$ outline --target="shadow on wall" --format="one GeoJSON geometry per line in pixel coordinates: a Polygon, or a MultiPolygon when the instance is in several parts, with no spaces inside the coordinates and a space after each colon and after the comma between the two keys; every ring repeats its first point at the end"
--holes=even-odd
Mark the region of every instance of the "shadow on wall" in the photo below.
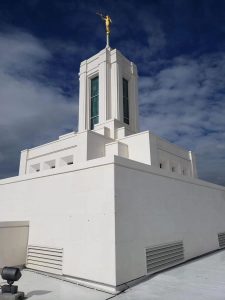
{"type": "Polygon", "coordinates": [[[39,296],[44,295],[50,293],[51,293],[51,291],[41,290],[33,290],[35,291],[28,292],[26,295],[26,299],[29,298],[31,298],[33,296],[39,296]]]}

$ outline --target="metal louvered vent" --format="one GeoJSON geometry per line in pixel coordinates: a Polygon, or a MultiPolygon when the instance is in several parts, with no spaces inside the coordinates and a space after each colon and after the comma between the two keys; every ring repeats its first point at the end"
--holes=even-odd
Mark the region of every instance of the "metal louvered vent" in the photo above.
{"type": "Polygon", "coordinates": [[[160,245],[148,248],[146,248],[146,257],[147,273],[152,273],[167,268],[180,262],[184,259],[184,253],[183,244],[182,240],[177,242],[170,243],[168,244],[160,245]]]}
{"type": "Polygon", "coordinates": [[[225,232],[221,233],[219,233],[218,236],[219,245],[221,248],[225,247],[225,232]]]}
{"type": "Polygon", "coordinates": [[[28,268],[37,270],[51,273],[55,274],[62,275],[62,267],[63,249],[37,246],[29,245],[28,247],[27,260],[26,267],[28,268]]]}

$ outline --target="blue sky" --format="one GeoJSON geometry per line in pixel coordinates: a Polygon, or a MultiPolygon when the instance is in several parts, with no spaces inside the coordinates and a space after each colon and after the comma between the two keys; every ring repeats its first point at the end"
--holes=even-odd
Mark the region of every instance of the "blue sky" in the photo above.
{"type": "Polygon", "coordinates": [[[119,49],[124,55],[137,64],[139,75],[139,100],[141,129],[150,131],[195,152],[197,156],[199,177],[225,186],[225,17],[225,0],[174,0],[124,1],[110,0],[106,1],[26,0],[1,0],[0,5],[0,178],[15,176],[18,172],[20,151],[56,139],[59,135],[76,129],[78,108],[78,75],[80,62],[104,48],[105,42],[104,25],[95,13],[97,11],[110,14],[112,21],[111,47],[119,49]]]}

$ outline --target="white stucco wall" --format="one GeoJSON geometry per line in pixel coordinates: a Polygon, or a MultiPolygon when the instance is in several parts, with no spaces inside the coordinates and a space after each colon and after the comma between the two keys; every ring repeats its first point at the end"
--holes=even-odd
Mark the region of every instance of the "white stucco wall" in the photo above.
{"type": "Polygon", "coordinates": [[[105,156],[105,146],[107,143],[111,143],[113,140],[113,139],[106,137],[93,131],[88,131],[87,146],[87,159],[89,160],[97,158],[100,158],[105,156]]]}
{"type": "Polygon", "coordinates": [[[156,167],[136,162],[122,157],[114,156],[114,152],[109,151],[108,156],[104,158],[96,159],[70,166],[63,167],[59,170],[45,170],[44,172],[6,179],[0,181],[0,222],[24,221],[28,220],[30,225],[28,245],[57,248],[63,249],[63,275],[72,277],[90,282],[103,284],[107,288],[120,285],[129,281],[147,275],[146,265],[145,248],[161,244],[182,240],[184,244],[184,250],[185,260],[219,248],[217,234],[225,231],[225,188],[193,178],[167,172],[156,167]]]}
{"type": "Polygon", "coordinates": [[[147,274],[146,263],[145,248],[148,247],[183,240],[185,260],[219,248],[217,233],[221,232],[225,232],[225,188],[196,179],[188,177],[180,176],[159,169],[122,158],[116,156],[115,161],[115,206],[116,212],[115,216],[116,232],[116,259],[117,285],[138,278],[147,274]]]}
{"type": "Polygon", "coordinates": [[[59,139],[49,143],[30,149],[25,150],[21,152],[20,167],[19,175],[22,175],[31,173],[42,172],[52,168],[50,167],[53,166],[55,171],[61,172],[61,167],[65,167],[67,164],[67,162],[71,162],[75,165],[90,160],[106,156],[105,155],[105,145],[113,141],[114,140],[101,134],[97,133],[93,131],[83,131],[85,132],[78,133],[72,132],[63,136],[60,136],[59,139]]]}
{"type": "Polygon", "coordinates": [[[158,158],[158,166],[161,162],[162,168],[168,170],[168,171],[172,171],[172,167],[176,173],[187,176],[196,177],[197,177],[197,175],[195,157],[192,162],[192,158],[194,155],[191,151],[187,151],[187,150],[169,142],[155,135],[158,158]]]}
{"type": "Polygon", "coordinates": [[[73,166],[69,172],[66,168],[60,172],[53,170],[13,178],[5,179],[0,181],[0,221],[16,221],[29,220],[30,224],[29,240],[28,244],[46,247],[63,248],[63,274],[83,279],[111,285],[115,285],[115,240],[114,205],[114,169],[112,161],[106,159],[100,162],[93,161],[73,166]]]}
{"type": "Polygon", "coordinates": [[[32,172],[30,168],[34,165],[39,165],[40,171],[44,170],[46,162],[54,160],[56,168],[61,165],[60,160],[65,157],[70,155],[74,155],[74,160],[78,160],[77,153],[77,143],[78,137],[73,131],[68,135],[59,137],[59,139],[46,144],[41,145],[33,148],[25,150],[21,152],[20,166],[19,175],[23,175],[32,172]]]}
{"type": "Polygon", "coordinates": [[[118,140],[128,146],[129,159],[150,165],[155,166],[153,167],[161,168],[169,172],[173,172],[185,176],[197,177],[197,174],[195,158],[192,152],[186,150],[180,147],[160,138],[149,131],[142,132],[118,138],[118,140]]]}
{"type": "MultiPolygon", "coordinates": [[[[0,225],[0,269],[6,266],[16,266],[25,265],[26,261],[26,256],[28,239],[29,227],[29,222],[25,221],[3,222],[1,220],[0,225]]],[[[11,207],[11,211],[15,208],[11,207]]],[[[4,207],[3,210],[4,212],[4,207]]]]}

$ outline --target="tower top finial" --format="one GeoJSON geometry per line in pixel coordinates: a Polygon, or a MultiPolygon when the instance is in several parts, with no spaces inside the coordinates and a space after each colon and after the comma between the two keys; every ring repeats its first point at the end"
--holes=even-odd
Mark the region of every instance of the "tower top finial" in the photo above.
{"type": "Polygon", "coordinates": [[[106,32],[106,47],[110,47],[109,44],[110,27],[110,26],[112,22],[112,21],[109,15],[104,15],[101,13],[97,13],[99,12],[95,13],[100,16],[103,21],[105,22],[106,32]]]}

